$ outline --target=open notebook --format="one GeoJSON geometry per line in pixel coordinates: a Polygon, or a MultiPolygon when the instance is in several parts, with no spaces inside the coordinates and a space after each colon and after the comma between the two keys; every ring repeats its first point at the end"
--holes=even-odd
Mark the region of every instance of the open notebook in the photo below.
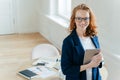
{"type": "Polygon", "coordinates": [[[31,79],[37,76],[38,74],[35,73],[27,69],[25,70],[19,71],[18,74],[28,79],[31,79]]]}
{"type": "Polygon", "coordinates": [[[18,74],[28,79],[37,78],[45,78],[55,75],[57,73],[55,71],[48,67],[42,66],[34,66],[29,68],[28,68],[24,70],[18,72],[18,74]]]}

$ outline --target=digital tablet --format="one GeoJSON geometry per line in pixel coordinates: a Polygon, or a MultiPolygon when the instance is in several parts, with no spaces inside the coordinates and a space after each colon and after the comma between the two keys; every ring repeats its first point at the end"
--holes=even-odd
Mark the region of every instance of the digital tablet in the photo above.
{"type": "Polygon", "coordinates": [[[99,53],[100,51],[100,49],[88,49],[85,51],[83,64],[86,64],[90,62],[93,56],[99,53]]]}

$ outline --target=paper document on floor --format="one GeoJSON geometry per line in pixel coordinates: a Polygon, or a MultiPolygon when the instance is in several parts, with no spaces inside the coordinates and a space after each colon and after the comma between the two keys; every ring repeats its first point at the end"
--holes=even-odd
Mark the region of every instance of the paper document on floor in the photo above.
{"type": "Polygon", "coordinates": [[[51,69],[51,68],[43,66],[36,66],[34,67],[29,68],[27,69],[34,72],[34,73],[38,74],[37,78],[40,78],[38,77],[42,78],[46,78],[52,76],[56,74],[56,72],[51,69]]]}

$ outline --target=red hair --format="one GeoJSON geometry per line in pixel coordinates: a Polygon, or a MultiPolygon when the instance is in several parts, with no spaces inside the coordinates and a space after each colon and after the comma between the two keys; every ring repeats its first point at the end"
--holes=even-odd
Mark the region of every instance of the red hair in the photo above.
{"type": "Polygon", "coordinates": [[[97,29],[96,23],[95,16],[92,10],[85,4],[81,4],[77,6],[73,9],[72,14],[70,20],[70,24],[69,28],[70,32],[74,29],[76,28],[75,19],[75,15],[78,10],[84,10],[88,12],[89,12],[90,17],[90,21],[88,27],[86,29],[85,36],[93,36],[97,35],[96,27],[97,29]]]}

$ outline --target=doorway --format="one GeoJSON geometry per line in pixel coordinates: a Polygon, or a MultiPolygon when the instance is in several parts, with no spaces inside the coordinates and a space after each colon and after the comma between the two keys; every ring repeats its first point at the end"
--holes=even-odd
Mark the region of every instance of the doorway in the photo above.
{"type": "Polygon", "coordinates": [[[14,30],[15,26],[14,27],[15,23],[15,19],[13,14],[14,10],[13,12],[14,8],[13,10],[14,6],[13,8],[14,4],[13,5],[14,1],[15,0],[0,0],[0,35],[9,34],[11,34],[15,32],[14,30]]]}

